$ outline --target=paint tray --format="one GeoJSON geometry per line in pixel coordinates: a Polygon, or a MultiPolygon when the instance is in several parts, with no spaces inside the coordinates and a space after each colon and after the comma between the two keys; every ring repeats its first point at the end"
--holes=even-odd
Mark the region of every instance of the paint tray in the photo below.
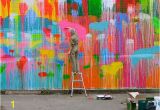
{"type": "Polygon", "coordinates": [[[101,95],[96,95],[98,101],[99,100],[110,100],[114,98],[110,95],[107,95],[103,94],[101,95]]]}

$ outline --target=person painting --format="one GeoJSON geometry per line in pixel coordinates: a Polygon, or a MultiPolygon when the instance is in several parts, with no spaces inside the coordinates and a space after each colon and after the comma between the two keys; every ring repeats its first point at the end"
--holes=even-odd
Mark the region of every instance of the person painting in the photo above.
{"type": "Polygon", "coordinates": [[[72,64],[72,71],[74,74],[78,74],[79,72],[78,56],[78,36],[74,29],[71,29],[70,32],[71,33],[70,44],[71,48],[69,52],[70,60],[72,64]]]}

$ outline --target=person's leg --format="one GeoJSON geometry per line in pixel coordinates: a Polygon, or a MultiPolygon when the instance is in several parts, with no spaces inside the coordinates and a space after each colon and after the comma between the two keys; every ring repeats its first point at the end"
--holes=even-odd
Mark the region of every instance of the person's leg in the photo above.
{"type": "Polygon", "coordinates": [[[75,53],[73,52],[71,52],[71,57],[70,55],[71,59],[72,67],[72,72],[74,72],[75,74],[76,70],[76,64],[75,53]]]}
{"type": "Polygon", "coordinates": [[[75,55],[76,67],[76,71],[78,74],[79,70],[79,66],[78,57],[78,52],[76,52],[75,55]]]}

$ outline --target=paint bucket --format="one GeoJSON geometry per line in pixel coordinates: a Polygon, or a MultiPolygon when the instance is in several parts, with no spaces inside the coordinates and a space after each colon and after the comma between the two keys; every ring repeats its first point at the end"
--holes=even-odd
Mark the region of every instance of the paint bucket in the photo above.
{"type": "Polygon", "coordinates": [[[145,110],[146,106],[146,100],[139,100],[138,103],[138,110],[145,110]]]}
{"type": "Polygon", "coordinates": [[[136,110],[136,103],[134,102],[128,102],[127,105],[127,110],[136,110]]]}
{"type": "Polygon", "coordinates": [[[127,110],[131,110],[131,102],[127,102],[127,110]]]}
{"type": "Polygon", "coordinates": [[[136,110],[136,103],[135,102],[131,102],[131,110],[136,110]]]}

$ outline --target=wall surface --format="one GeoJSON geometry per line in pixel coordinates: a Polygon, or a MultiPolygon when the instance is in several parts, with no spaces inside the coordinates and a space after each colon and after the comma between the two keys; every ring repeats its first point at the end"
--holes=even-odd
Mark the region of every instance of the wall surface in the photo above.
{"type": "Polygon", "coordinates": [[[105,89],[112,88],[110,89],[133,88],[160,88],[160,41],[160,0],[0,0],[0,82],[1,80],[0,90],[39,90],[68,89],[70,88],[71,70],[71,64],[67,53],[70,47],[69,43],[70,37],[69,33],[66,27],[74,28],[79,36],[79,53],[78,60],[79,58],[80,69],[83,73],[85,85],[88,89],[105,89]]]}

